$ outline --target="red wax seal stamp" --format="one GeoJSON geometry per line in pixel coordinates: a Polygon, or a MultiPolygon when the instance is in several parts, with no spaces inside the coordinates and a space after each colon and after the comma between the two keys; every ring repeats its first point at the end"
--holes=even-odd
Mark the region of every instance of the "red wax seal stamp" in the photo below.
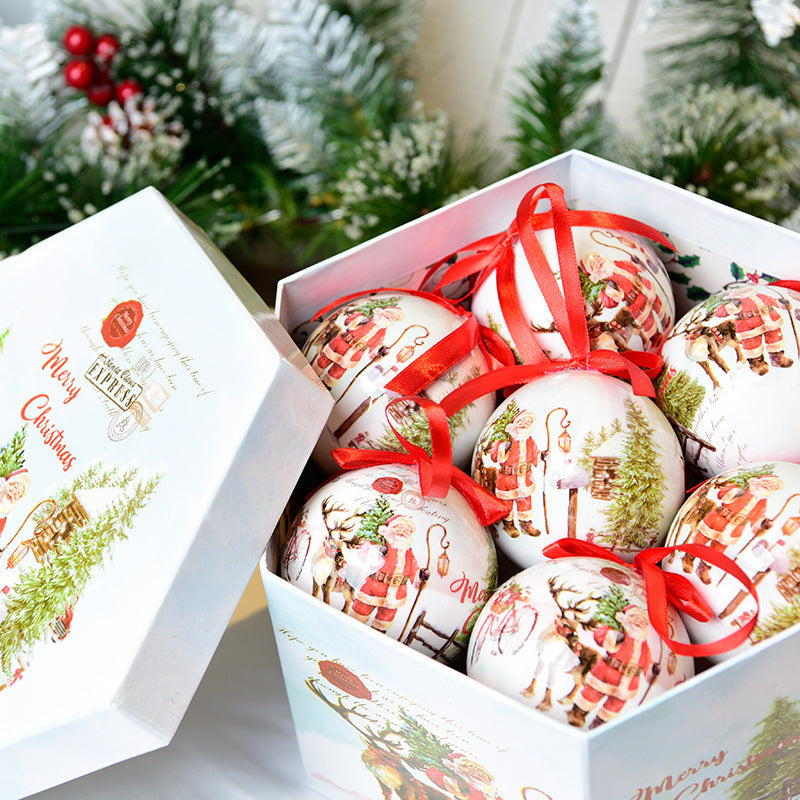
{"type": "Polygon", "coordinates": [[[402,481],[394,477],[382,477],[375,480],[372,484],[372,488],[376,491],[385,494],[390,494],[394,495],[399,493],[402,489],[403,485],[402,481]]]}
{"type": "Polygon", "coordinates": [[[104,320],[101,329],[102,336],[107,345],[111,347],[124,347],[132,341],[143,318],[142,304],[134,300],[128,300],[118,304],[104,320]]]}
{"type": "Polygon", "coordinates": [[[342,665],[328,660],[318,662],[319,669],[322,675],[328,682],[350,695],[360,699],[371,700],[372,696],[371,693],[361,679],[348,669],[342,665]]]}

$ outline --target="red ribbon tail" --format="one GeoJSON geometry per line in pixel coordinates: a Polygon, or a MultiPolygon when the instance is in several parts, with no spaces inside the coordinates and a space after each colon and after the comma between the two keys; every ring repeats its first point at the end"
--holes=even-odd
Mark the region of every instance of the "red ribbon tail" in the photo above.
{"type": "Polygon", "coordinates": [[[786,288],[795,291],[800,292],[800,281],[796,280],[778,280],[776,281],[772,281],[768,284],[771,286],[777,286],[782,288],[786,288]]]}
{"type": "Polygon", "coordinates": [[[574,538],[562,538],[544,547],[542,553],[549,558],[580,557],[594,557],[628,565],[620,556],[600,546],[588,541],[574,538]]]}
{"type": "Polygon", "coordinates": [[[452,485],[465,497],[483,526],[488,526],[509,515],[512,509],[512,502],[508,500],[502,500],[476,482],[465,473],[457,468],[453,468],[452,479],[452,485]]]}

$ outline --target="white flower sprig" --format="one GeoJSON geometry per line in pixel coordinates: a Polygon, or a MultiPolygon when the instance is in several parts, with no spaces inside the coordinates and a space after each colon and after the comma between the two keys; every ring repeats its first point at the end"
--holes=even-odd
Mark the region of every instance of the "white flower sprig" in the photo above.
{"type": "Polygon", "coordinates": [[[782,39],[790,37],[800,22],[800,10],[793,0],[752,0],[752,11],[758,21],[767,42],[772,47],[776,46],[782,39]]]}

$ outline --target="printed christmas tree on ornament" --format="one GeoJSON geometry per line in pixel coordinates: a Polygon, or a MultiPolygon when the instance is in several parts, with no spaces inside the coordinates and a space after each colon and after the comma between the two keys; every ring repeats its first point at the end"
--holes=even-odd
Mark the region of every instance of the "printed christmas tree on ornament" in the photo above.
{"type": "Polygon", "coordinates": [[[360,526],[356,533],[356,538],[359,540],[363,539],[378,544],[386,544],[385,539],[377,530],[386,524],[393,512],[388,499],[384,496],[380,495],[362,518],[360,526]]]}
{"type": "Polygon", "coordinates": [[[610,532],[603,537],[614,547],[641,549],[651,545],[657,533],[661,515],[661,506],[665,493],[665,480],[657,450],[653,442],[653,431],[638,405],[628,399],[626,403],[626,423],[624,449],[613,487],[613,499],[606,512],[610,532]]]}

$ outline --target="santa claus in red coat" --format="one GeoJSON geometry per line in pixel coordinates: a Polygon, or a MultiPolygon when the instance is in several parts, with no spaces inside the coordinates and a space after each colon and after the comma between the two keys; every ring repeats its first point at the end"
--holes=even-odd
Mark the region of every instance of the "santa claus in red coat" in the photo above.
{"type": "MultiPolygon", "coordinates": [[[[628,334],[623,328],[630,327],[648,349],[657,347],[662,339],[667,313],[654,283],[643,268],[632,261],[612,261],[597,252],[587,254],[579,264],[594,283],[604,282],[597,299],[602,309],[623,309],[627,312],[625,325],[620,325],[618,334],[628,334]]],[[[603,329],[603,323],[590,326],[590,334],[603,329]]],[[[624,349],[628,349],[630,334],[625,336],[624,349]]],[[[598,346],[605,346],[610,343],[599,341],[598,346]]],[[[622,344],[615,338],[616,344],[622,344]]]]}
{"type": "Polygon", "coordinates": [[[497,475],[494,493],[498,498],[513,501],[513,508],[511,514],[503,520],[504,529],[513,537],[518,537],[521,532],[533,536],[539,535],[540,531],[533,524],[533,501],[532,496],[536,485],[534,469],[538,464],[540,452],[532,435],[535,422],[535,414],[526,410],[518,413],[506,427],[509,438],[495,443],[488,452],[491,460],[497,464],[496,471],[497,475]],[[518,528],[514,521],[514,508],[516,512],[518,528]]]}
{"type": "MultiPolygon", "coordinates": [[[[705,503],[701,508],[690,543],[702,544],[722,552],[732,545],[740,543],[743,534],[747,528],[754,532],[768,529],[772,523],[767,518],[767,498],[783,486],[783,481],[774,474],[749,477],[745,487],[733,482],[723,481],[717,488],[717,503],[705,503]]],[[[709,565],[698,558],[697,575],[704,584],[710,584],[709,565]]],[[[692,571],[694,558],[686,553],[682,559],[683,569],[687,574],[692,571]]]]}
{"type": "Polygon", "coordinates": [[[376,571],[368,576],[360,587],[355,587],[354,599],[348,614],[367,624],[374,613],[371,627],[383,633],[391,627],[398,609],[405,604],[408,594],[408,585],[417,588],[429,577],[420,567],[411,548],[415,527],[413,521],[404,516],[396,514],[377,530],[387,541],[387,551],[382,563],[376,571]]]}
{"type": "Polygon", "coordinates": [[[358,365],[366,354],[370,361],[383,351],[387,329],[393,324],[404,319],[404,312],[396,306],[377,307],[368,315],[358,308],[345,316],[343,328],[327,343],[323,346],[318,356],[312,365],[315,371],[327,388],[332,389],[347,371],[358,365]]]}
{"type": "Polygon", "coordinates": [[[755,292],[752,288],[744,287],[728,291],[729,299],[714,312],[714,317],[733,318],[737,336],[752,371],[760,375],[770,371],[764,355],[768,355],[773,366],[784,368],[790,367],[794,361],[785,355],[782,328],[782,317],[777,309],[781,303],[777,298],[766,293],[755,292]]]}
{"type": "Polygon", "coordinates": [[[617,717],[628,700],[635,698],[639,691],[641,678],[655,666],[647,642],[649,623],[646,611],[638,606],[630,605],[615,615],[622,629],[608,625],[601,625],[594,629],[594,641],[603,648],[604,654],[586,676],[583,687],[568,715],[568,722],[577,727],[583,727],[588,715],[599,706],[595,717],[589,727],[596,727],[617,717]]]}

